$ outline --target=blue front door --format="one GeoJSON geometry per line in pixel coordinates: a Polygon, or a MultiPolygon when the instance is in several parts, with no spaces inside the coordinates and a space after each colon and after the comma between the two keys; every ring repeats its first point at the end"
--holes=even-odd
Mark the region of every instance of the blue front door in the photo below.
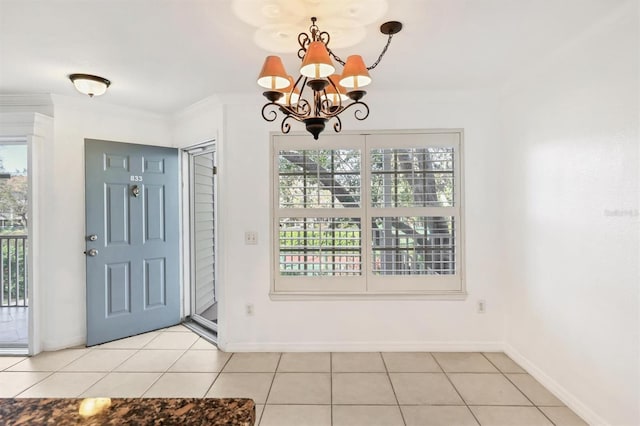
{"type": "Polygon", "coordinates": [[[86,261],[87,329],[87,346],[93,345],[177,324],[180,320],[178,149],[94,140],[85,140],[86,261]]]}

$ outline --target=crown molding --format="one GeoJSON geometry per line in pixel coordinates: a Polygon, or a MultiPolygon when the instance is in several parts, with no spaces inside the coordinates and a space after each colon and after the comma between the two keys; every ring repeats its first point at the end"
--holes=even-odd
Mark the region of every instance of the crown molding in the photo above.
{"type": "Polygon", "coordinates": [[[0,112],[4,113],[9,112],[34,112],[53,117],[54,113],[54,107],[52,98],[50,94],[4,94],[0,96],[0,112]]]}

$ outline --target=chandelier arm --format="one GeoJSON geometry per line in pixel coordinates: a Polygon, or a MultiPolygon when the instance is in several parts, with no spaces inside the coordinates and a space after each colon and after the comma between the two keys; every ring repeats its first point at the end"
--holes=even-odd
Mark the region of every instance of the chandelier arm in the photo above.
{"type": "Polygon", "coordinates": [[[301,98],[300,98],[297,105],[296,104],[295,114],[297,117],[304,118],[308,117],[311,113],[311,107],[307,99],[301,98]]]}
{"type": "Polygon", "coordinates": [[[327,47],[330,41],[330,35],[328,32],[324,31],[317,33],[317,40],[322,42],[326,45],[327,47]]]}
{"type": "MultiPolygon", "coordinates": [[[[300,121],[309,116],[309,114],[307,110],[303,110],[303,112],[299,112],[297,107],[280,106],[280,110],[288,117],[290,116],[291,117],[299,121],[300,121]]],[[[272,121],[274,120],[269,120],[272,121]]]]}
{"type": "Polygon", "coordinates": [[[356,105],[356,109],[354,111],[354,116],[357,120],[362,121],[368,117],[369,113],[369,108],[366,103],[359,101],[355,101],[357,102],[353,102],[342,109],[339,113],[341,113],[346,110],[356,105]]]}
{"type": "Polygon", "coordinates": [[[310,43],[311,40],[308,34],[307,34],[303,32],[298,34],[298,42],[301,48],[298,51],[298,55],[299,59],[303,59],[306,52],[307,48],[310,43]]]}
{"type": "Polygon", "coordinates": [[[281,123],[281,131],[284,135],[285,134],[289,133],[291,126],[287,121],[289,119],[293,119],[294,117],[290,115],[287,115],[283,120],[281,123]]]}
{"type": "Polygon", "coordinates": [[[334,117],[336,121],[333,126],[335,132],[338,133],[342,130],[342,123],[339,117],[337,115],[334,117]]]}
{"type": "Polygon", "coordinates": [[[331,105],[331,101],[327,98],[325,96],[325,99],[322,99],[321,102],[321,112],[326,115],[329,116],[332,114],[330,109],[331,105]]]}
{"type": "Polygon", "coordinates": [[[281,108],[279,107],[281,106],[274,102],[268,102],[262,107],[262,111],[261,111],[263,119],[269,122],[271,122],[275,121],[278,115],[276,111],[274,110],[266,111],[270,107],[281,108]]]}

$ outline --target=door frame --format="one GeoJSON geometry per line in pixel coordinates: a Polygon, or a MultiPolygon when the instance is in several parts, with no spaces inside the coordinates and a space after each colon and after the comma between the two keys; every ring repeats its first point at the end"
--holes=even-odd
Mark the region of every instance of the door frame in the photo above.
{"type": "MultiPolygon", "coordinates": [[[[26,355],[35,355],[41,352],[43,347],[42,322],[44,311],[41,301],[42,287],[40,283],[40,273],[43,260],[40,251],[40,247],[44,238],[40,226],[42,222],[40,215],[45,210],[43,200],[46,196],[47,174],[50,170],[49,166],[45,160],[47,156],[45,151],[53,149],[53,117],[35,112],[8,112],[0,114],[0,139],[7,141],[21,141],[27,143],[28,193],[28,211],[29,219],[27,227],[29,242],[27,253],[28,288],[29,296],[28,327],[28,346],[26,355]]],[[[10,352],[18,354],[18,350],[10,352]]],[[[10,351],[3,351],[7,355],[10,351]]],[[[20,353],[25,353],[23,348],[20,353]]]]}
{"type": "MultiPolygon", "coordinates": [[[[204,154],[212,152],[216,152],[216,168],[219,153],[216,138],[185,147],[181,149],[182,155],[181,161],[183,184],[182,208],[183,224],[183,265],[189,265],[183,270],[184,317],[189,317],[195,322],[208,328],[212,328],[219,335],[219,322],[212,327],[208,321],[200,320],[192,315],[195,308],[195,292],[192,287],[195,282],[195,258],[193,254],[195,241],[191,238],[194,233],[193,212],[194,195],[192,186],[193,172],[192,162],[194,155],[204,154]]],[[[219,288],[219,236],[218,228],[219,220],[219,211],[217,201],[214,201],[214,292],[218,302],[219,288]]],[[[218,200],[219,183],[217,177],[214,184],[215,199],[218,200]]],[[[220,309],[218,309],[218,320],[220,316],[220,309]]]]}

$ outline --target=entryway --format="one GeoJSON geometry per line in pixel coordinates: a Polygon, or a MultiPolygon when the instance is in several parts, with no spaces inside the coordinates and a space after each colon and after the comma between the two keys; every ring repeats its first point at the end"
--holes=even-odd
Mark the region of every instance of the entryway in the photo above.
{"type": "Polygon", "coordinates": [[[215,142],[207,142],[184,150],[186,163],[188,168],[189,208],[189,234],[188,243],[190,264],[189,285],[190,300],[188,320],[186,325],[210,340],[216,341],[218,328],[218,303],[216,289],[216,148],[215,142]]]}
{"type": "Polygon", "coordinates": [[[28,148],[26,140],[7,139],[0,141],[0,353],[8,353],[12,354],[27,353],[29,340],[28,321],[29,314],[28,253],[29,248],[28,232],[29,187],[28,176],[28,148]]]}

